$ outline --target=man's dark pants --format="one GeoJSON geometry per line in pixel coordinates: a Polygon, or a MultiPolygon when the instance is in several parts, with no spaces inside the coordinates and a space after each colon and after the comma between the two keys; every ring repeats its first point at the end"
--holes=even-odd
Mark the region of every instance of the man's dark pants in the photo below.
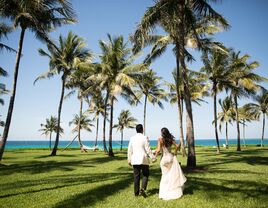
{"type": "Polygon", "coordinates": [[[134,175],[134,192],[135,196],[138,196],[140,191],[140,184],[141,172],[143,176],[142,180],[142,184],[141,189],[146,190],[148,181],[149,173],[149,165],[133,165],[134,175]]]}

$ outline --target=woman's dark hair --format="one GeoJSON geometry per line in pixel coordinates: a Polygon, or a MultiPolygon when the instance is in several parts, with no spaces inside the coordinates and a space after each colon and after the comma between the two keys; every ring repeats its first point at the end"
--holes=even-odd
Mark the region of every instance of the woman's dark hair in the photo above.
{"type": "Polygon", "coordinates": [[[166,147],[170,147],[172,144],[174,140],[174,136],[170,133],[168,129],[164,127],[164,128],[161,129],[161,135],[163,139],[164,146],[166,147]]]}

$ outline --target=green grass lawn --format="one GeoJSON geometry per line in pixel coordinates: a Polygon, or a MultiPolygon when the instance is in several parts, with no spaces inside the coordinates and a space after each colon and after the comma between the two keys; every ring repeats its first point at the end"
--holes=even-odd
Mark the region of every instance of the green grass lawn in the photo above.
{"type": "MultiPolygon", "coordinates": [[[[41,207],[66,208],[71,207],[75,208],[84,207],[107,207],[111,208],[122,207],[162,207],[213,208],[227,207],[236,208],[255,208],[268,207],[268,148],[253,147],[249,147],[241,152],[236,152],[234,148],[227,150],[223,150],[220,155],[215,155],[215,150],[210,147],[205,148],[197,147],[197,157],[198,169],[194,171],[188,171],[184,168],[187,180],[184,196],[180,199],[169,201],[163,201],[158,199],[158,191],[161,174],[160,172],[159,161],[150,167],[150,177],[148,187],[148,194],[147,198],[139,197],[134,197],[133,190],[133,180],[132,169],[127,165],[126,156],[126,151],[116,153],[114,158],[109,158],[101,152],[91,152],[82,154],[79,150],[59,151],[56,157],[48,157],[49,150],[14,150],[5,152],[3,161],[0,165],[0,208],[6,208],[41,207]]],[[[185,167],[186,159],[183,159],[179,156],[182,166],[185,167]]]]}

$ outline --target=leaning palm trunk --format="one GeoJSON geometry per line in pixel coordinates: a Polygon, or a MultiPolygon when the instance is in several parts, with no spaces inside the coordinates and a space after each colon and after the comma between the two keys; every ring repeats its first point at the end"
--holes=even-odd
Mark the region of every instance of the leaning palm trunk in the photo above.
{"type": "Polygon", "coordinates": [[[261,147],[263,147],[264,136],[265,124],[265,115],[263,112],[263,121],[262,134],[261,143],[261,147]]]}
{"type": "Polygon", "coordinates": [[[74,141],[78,136],[77,134],[69,144],[67,144],[67,145],[62,151],[66,150],[74,141]]]}
{"type": "Polygon", "coordinates": [[[109,152],[107,151],[106,142],[106,124],[107,112],[107,108],[109,96],[109,92],[107,90],[107,94],[105,100],[104,112],[103,123],[103,148],[105,153],[109,152]]]}
{"type": "Polygon", "coordinates": [[[217,152],[219,155],[220,151],[220,148],[218,135],[218,131],[217,127],[218,129],[217,122],[217,96],[216,87],[215,84],[213,88],[214,94],[214,119],[215,123],[214,121],[215,132],[217,147],[217,152]]]}
{"type": "Polygon", "coordinates": [[[241,151],[240,138],[240,133],[239,122],[238,107],[237,95],[234,96],[235,105],[236,117],[237,131],[237,151],[241,151]]]}
{"type": "MultiPolygon", "coordinates": [[[[180,137],[180,141],[182,152],[182,156],[184,157],[186,156],[186,152],[184,142],[183,125],[183,118],[182,120],[183,116],[182,110],[181,93],[179,89],[179,84],[178,82],[176,88],[177,100],[179,116],[179,121],[180,137]]],[[[180,74],[179,69],[179,63],[177,59],[177,76],[181,75],[180,74]]],[[[179,80],[181,79],[176,79],[179,80]]]]}
{"type": "Polygon", "coordinates": [[[96,123],[96,135],[95,142],[95,146],[97,146],[98,137],[98,133],[99,129],[98,131],[99,127],[99,118],[98,116],[96,123]]]}
{"type": "Polygon", "coordinates": [[[61,113],[64,96],[65,88],[65,83],[66,79],[65,74],[63,74],[62,79],[62,90],[61,94],[60,101],[58,109],[58,117],[57,126],[56,137],[54,147],[52,151],[51,156],[56,156],[58,146],[59,142],[60,130],[60,125],[61,113]]]}
{"type": "Polygon", "coordinates": [[[112,138],[113,122],[113,108],[114,102],[114,98],[112,95],[111,101],[111,105],[110,118],[110,122],[109,137],[109,150],[108,155],[111,157],[115,156],[114,155],[112,145],[112,138]]]}
{"type": "Polygon", "coordinates": [[[121,130],[121,144],[120,149],[122,152],[123,142],[123,130],[121,130]]]}
{"type": "Polygon", "coordinates": [[[148,99],[147,95],[145,95],[144,108],[144,113],[143,124],[144,132],[143,132],[145,136],[146,132],[145,134],[146,130],[146,115],[147,101],[147,97],[148,99]]]}
{"type": "Polygon", "coordinates": [[[228,131],[228,122],[226,122],[226,149],[228,149],[229,145],[228,131]]]}
{"type": "Polygon", "coordinates": [[[20,60],[22,51],[23,43],[25,32],[25,28],[22,28],[21,32],[20,37],[17,55],[16,57],[16,61],[14,73],[13,84],[12,94],[11,94],[9,106],[6,120],[4,129],[3,136],[0,143],[0,162],[2,159],[6,143],[8,136],[10,126],[12,117],[15,100],[16,93],[17,83],[19,68],[20,60]]]}

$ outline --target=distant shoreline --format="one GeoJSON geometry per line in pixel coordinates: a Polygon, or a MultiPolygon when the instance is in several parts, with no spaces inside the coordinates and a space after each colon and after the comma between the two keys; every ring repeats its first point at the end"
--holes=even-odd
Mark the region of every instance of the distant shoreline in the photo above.
{"type": "MultiPolygon", "coordinates": [[[[49,141],[47,140],[23,140],[25,141],[20,140],[14,141],[16,140],[8,140],[5,148],[9,150],[14,149],[49,149],[49,141]]],[[[205,147],[216,147],[216,143],[215,139],[196,139],[195,141],[195,145],[196,147],[200,146],[205,147]]],[[[260,139],[256,139],[252,138],[254,139],[245,139],[245,141],[241,138],[241,145],[243,148],[245,142],[246,146],[247,145],[259,146],[261,142],[261,140],[260,139]]],[[[66,147],[70,142],[71,141],[64,140],[60,140],[59,144],[58,149],[62,149],[66,147]]],[[[83,140],[83,144],[91,148],[95,146],[95,141],[83,140]]],[[[113,149],[120,149],[121,145],[121,142],[117,140],[114,140],[112,144],[113,145],[113,149]]],[[[78,144],[76,140],[67,148],[70,149],[80,149],[78,144]]],[[[234,139],[229,139],[229,146],[236,146],[238,140],[234,139]]],[[[156,147],[157,145],[157,140],[149,140],[151,147],[156,147]]],[[[224,138],[219,140],[221,148],[224,148],[226,142],[224,138]]],[[[97,145],[100,150],[104,149],[103,148],[103,143],[102,141],[98,141],[97,145]]],[[[129,141],[127,140],[128,141],[123,141],[122,149],[123,148],[127,149],[129,141]]],[[[268,145],[268,141],[266,138],[264,141],[264,145],[268,145]]],[[[51,148],[55,147],[54,146],[54,141],[52,141],[51,144],[51,148]]],[[[108,148],[108,141],[106,141],[106,145],[108,148]]]]}

